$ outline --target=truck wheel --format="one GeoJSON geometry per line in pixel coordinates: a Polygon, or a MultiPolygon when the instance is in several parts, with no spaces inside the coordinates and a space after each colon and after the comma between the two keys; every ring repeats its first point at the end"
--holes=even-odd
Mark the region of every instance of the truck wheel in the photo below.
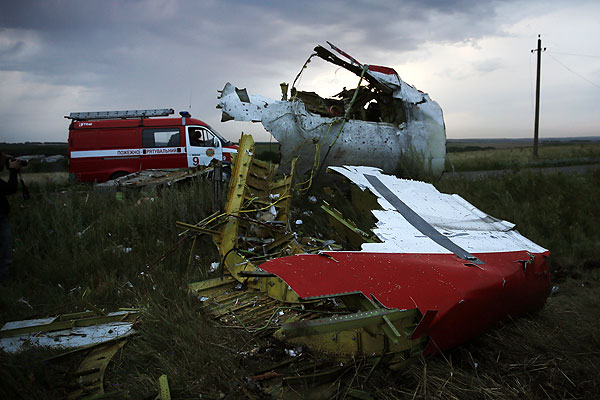
{"type": "Polygon", "coordinates": [[[111,174],[109,179],[112,180],[128,175],[129,173],[125,171],[118,171],[111,174]]]}

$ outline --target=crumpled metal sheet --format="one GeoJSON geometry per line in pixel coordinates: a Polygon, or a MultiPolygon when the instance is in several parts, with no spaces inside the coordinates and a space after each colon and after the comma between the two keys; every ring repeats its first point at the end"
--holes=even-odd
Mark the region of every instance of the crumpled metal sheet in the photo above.
{"type": "Polygon", "coordinates": [[[362,251],[377,252],[416,253],[452,253],[422,233],[416,226],[412,224],[383,196],[374,187],[368,177],[373,176],[389,189],[393,194],[430,225],[440,234],[470,253],[519,251],[524,250],[534,253],[543,253],[547,250],[520,234],[513,223],[495,218],[478,209],[458,195],[440,193],[433,185],[423,182],[396,178],[395,176],[387,175],[375,168],[359,166],[346,166],[342,167],[330,167],[330,170],[342,175],[363,190],[367,190],[377,195],[377,201],[381,209],[371,210],[378,221],[373,231],[382,243],[365,243],[362,247],[362,251]]]}
{"type": "MultiPolygon", "coordinates": [[[[30,347],[48,347],[70,349],[114,340],[119,338],[123,338],[135,333],[133,326],[135,322],[129,318],[125,321],[116,321],[88,326],[75,326],[65,329],[45,331],[42,327],[58,321],[58,317],[8,322],[0,330],[0,350],[13,353],[18,352],[30,347]],[[8,331],[27,327],[32,333],[26,333],[18,335],[8,335],[8,331]],[[38,333],[36,327],[41,327],[38,333]]],[[[127,311],[119,311],[107,314],[107,317],[116,317],[121,316],[125,318],[134,313],[127,311]]]]}
{"type": "Polygon", "coordinates": [[[448,349],[476,336],[500,321],[540,308],[544,303],[549,291],[549,282],[546,261],[547,253],[537,255],[532,264],[525,269],[518,260],[529,259],[529,252],[490,253],[477,255],[486,263],[482,266],[466,265],[464,261],[453,255],[439,254],[406,254],[350,252],[326,252],[327,257],[306,254],[275,259],[260,265],[263,270],[273,273],[282,279],[303,299],[313,299],[346,293],[359,292],[378,301],[387,308],[406,309],[418,308],[423,315],[430,310],[437,310],[437,315],[424,332],[432,339],[425,352],[448,349]]]}
{"type": "Polygon", "coordinates": [[[369,190],[375,195],[382,209],[373,211],[379,222],[374,232],[383,243],[364,243],[360,252],[326,252],[322,254],[304,254],[274,259],[260,265],[262,270],[275,274],[286,282],[301,299],[313,299],[348,293],[359,292],[388,308],[403,309],[417,308],[423,314],[436,311],[435,317],[428,319],[417,329],[431,338],[425,352],[431,353],[451,348],[479,334],[499,322],[542,307],[549,293],[550,285],[547,263],[548,251],[519,234],[511,223],[497,220],[478,210],[460,197],[441,194],[431,185],[384,175],[377,169],[365,167],[341,167],[332,169],[345,176],[364,190],[369,190]],[[368,176],[375,177],[434,229],[426,234],[419,230],[376,189],[369,180],[368,176]],[[478,262],[456,253],[438,243],[432,231],[467,250],[478,262]]]}

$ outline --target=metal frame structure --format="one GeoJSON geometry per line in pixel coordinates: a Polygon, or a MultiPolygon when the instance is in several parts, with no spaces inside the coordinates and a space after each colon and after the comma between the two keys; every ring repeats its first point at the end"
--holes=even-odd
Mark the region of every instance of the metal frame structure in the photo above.
{"type": "Polygon", "coordinates": [[[173,109],[146,109],[144,110],[134,110],[112,111],[79,112],[70,113],[70,115],[65,117],[66,118],[79,121],[92,120],[126,118],[141,118],[167,116],[175,113],[173,109]]]}

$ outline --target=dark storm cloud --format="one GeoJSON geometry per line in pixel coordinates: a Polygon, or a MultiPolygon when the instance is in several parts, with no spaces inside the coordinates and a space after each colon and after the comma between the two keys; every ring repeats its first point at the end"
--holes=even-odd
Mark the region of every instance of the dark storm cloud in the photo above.
{"type": "Polygon", "coordinates": [[[0,48],[0,59],[17,58],[24,52],[26,45],[24,41],[21,40],[8,43],[2,48],[0,48]]]}
{"type": "MultiPolygon", "coordinates": [[[[238,1],[178,2],[165,0],[145,1],[32,1],[3,3],[0,9],[0,27],[25,32],[35,32],[42,48],[32,59],[11,63],[10,57],[0,60],[0,69],[28,70],[64,78],[73,78],[72,72],[85,66],[110,73],[115,71],[130,57],[136,57],[140,48],[153,48],[155,52],[170,52],[175,47],[183,50],[204,52],[209,55],[219,52],[233,54],[249,63],[277,59],[287,59],[301,51],[307,54],[314,44],[331,38],[346,48],[391,48],[397,51],[414,49],[423,41],[461,41],[491,32],[494,28],[485,22],[494,16],[494,3],[471,0],[445,1],[403,1],[400,6],[397,1],[379,1],[375,7],[371,1],[286,2],[274,1],[256,2],[238,1]],[[438,18],[448,18],[440,27],[430,23],[438,18]],[[470,24],[461,24],[463,18],[469,18],[470,24]]],[[[26,43],[15,43],[10,47],[1,49],[6,56],[16,52],[26,43]]]]}
{"type": "MultiPolygon", "coordinates": [[[[87,107],[106,109],[117,107],[144,108],[177,104],[182,107],[192,100],[209,120],[218,121],[219,113],[214,109],[216,92],[229,80],[254,92],[277,97],[278,82],[291,81],[315,45],[330,40],[364,62],[389,64],[389,55],[416,49],[424,42],[459,42],[497,33],[497,26],[494,22],[496,2],[468,0],[446,1],[343,1],[339,0],[294,2],[268,1],[174,1],[168,0],[126,1],[23,0],[0,3],[0,71],[17,71],[26,84],[54,85],[60,88],[75,88],[89,103],[63,96],[65,111],[81,111],[87,107]]],[[[0,117],[10,114],[11,110],[0,110],[0,117]]],[[[47,101],[55,101],[49,89],[47,101]]],[[[44,99],[41,93],[37,96],[40,105],[44,99]]]]}

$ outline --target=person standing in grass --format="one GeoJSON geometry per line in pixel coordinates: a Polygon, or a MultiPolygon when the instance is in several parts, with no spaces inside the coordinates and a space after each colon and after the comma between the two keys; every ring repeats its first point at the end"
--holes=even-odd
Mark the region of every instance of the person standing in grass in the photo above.
{"type": "Polygon", "coordinates": [[[9,272],[12,262],[12,244],[9,220],[10,205],[6,196],[15,193],[18,187],[17,172],[21,168],[21,164],[19,160],[7,160],[6,153],[2,152],[0,155],[0,171],[2,171],[6,165],[9,170],[9,178],[7,182],[0,178],[0,281],[6,281],[9,277],[9,272]]]}

